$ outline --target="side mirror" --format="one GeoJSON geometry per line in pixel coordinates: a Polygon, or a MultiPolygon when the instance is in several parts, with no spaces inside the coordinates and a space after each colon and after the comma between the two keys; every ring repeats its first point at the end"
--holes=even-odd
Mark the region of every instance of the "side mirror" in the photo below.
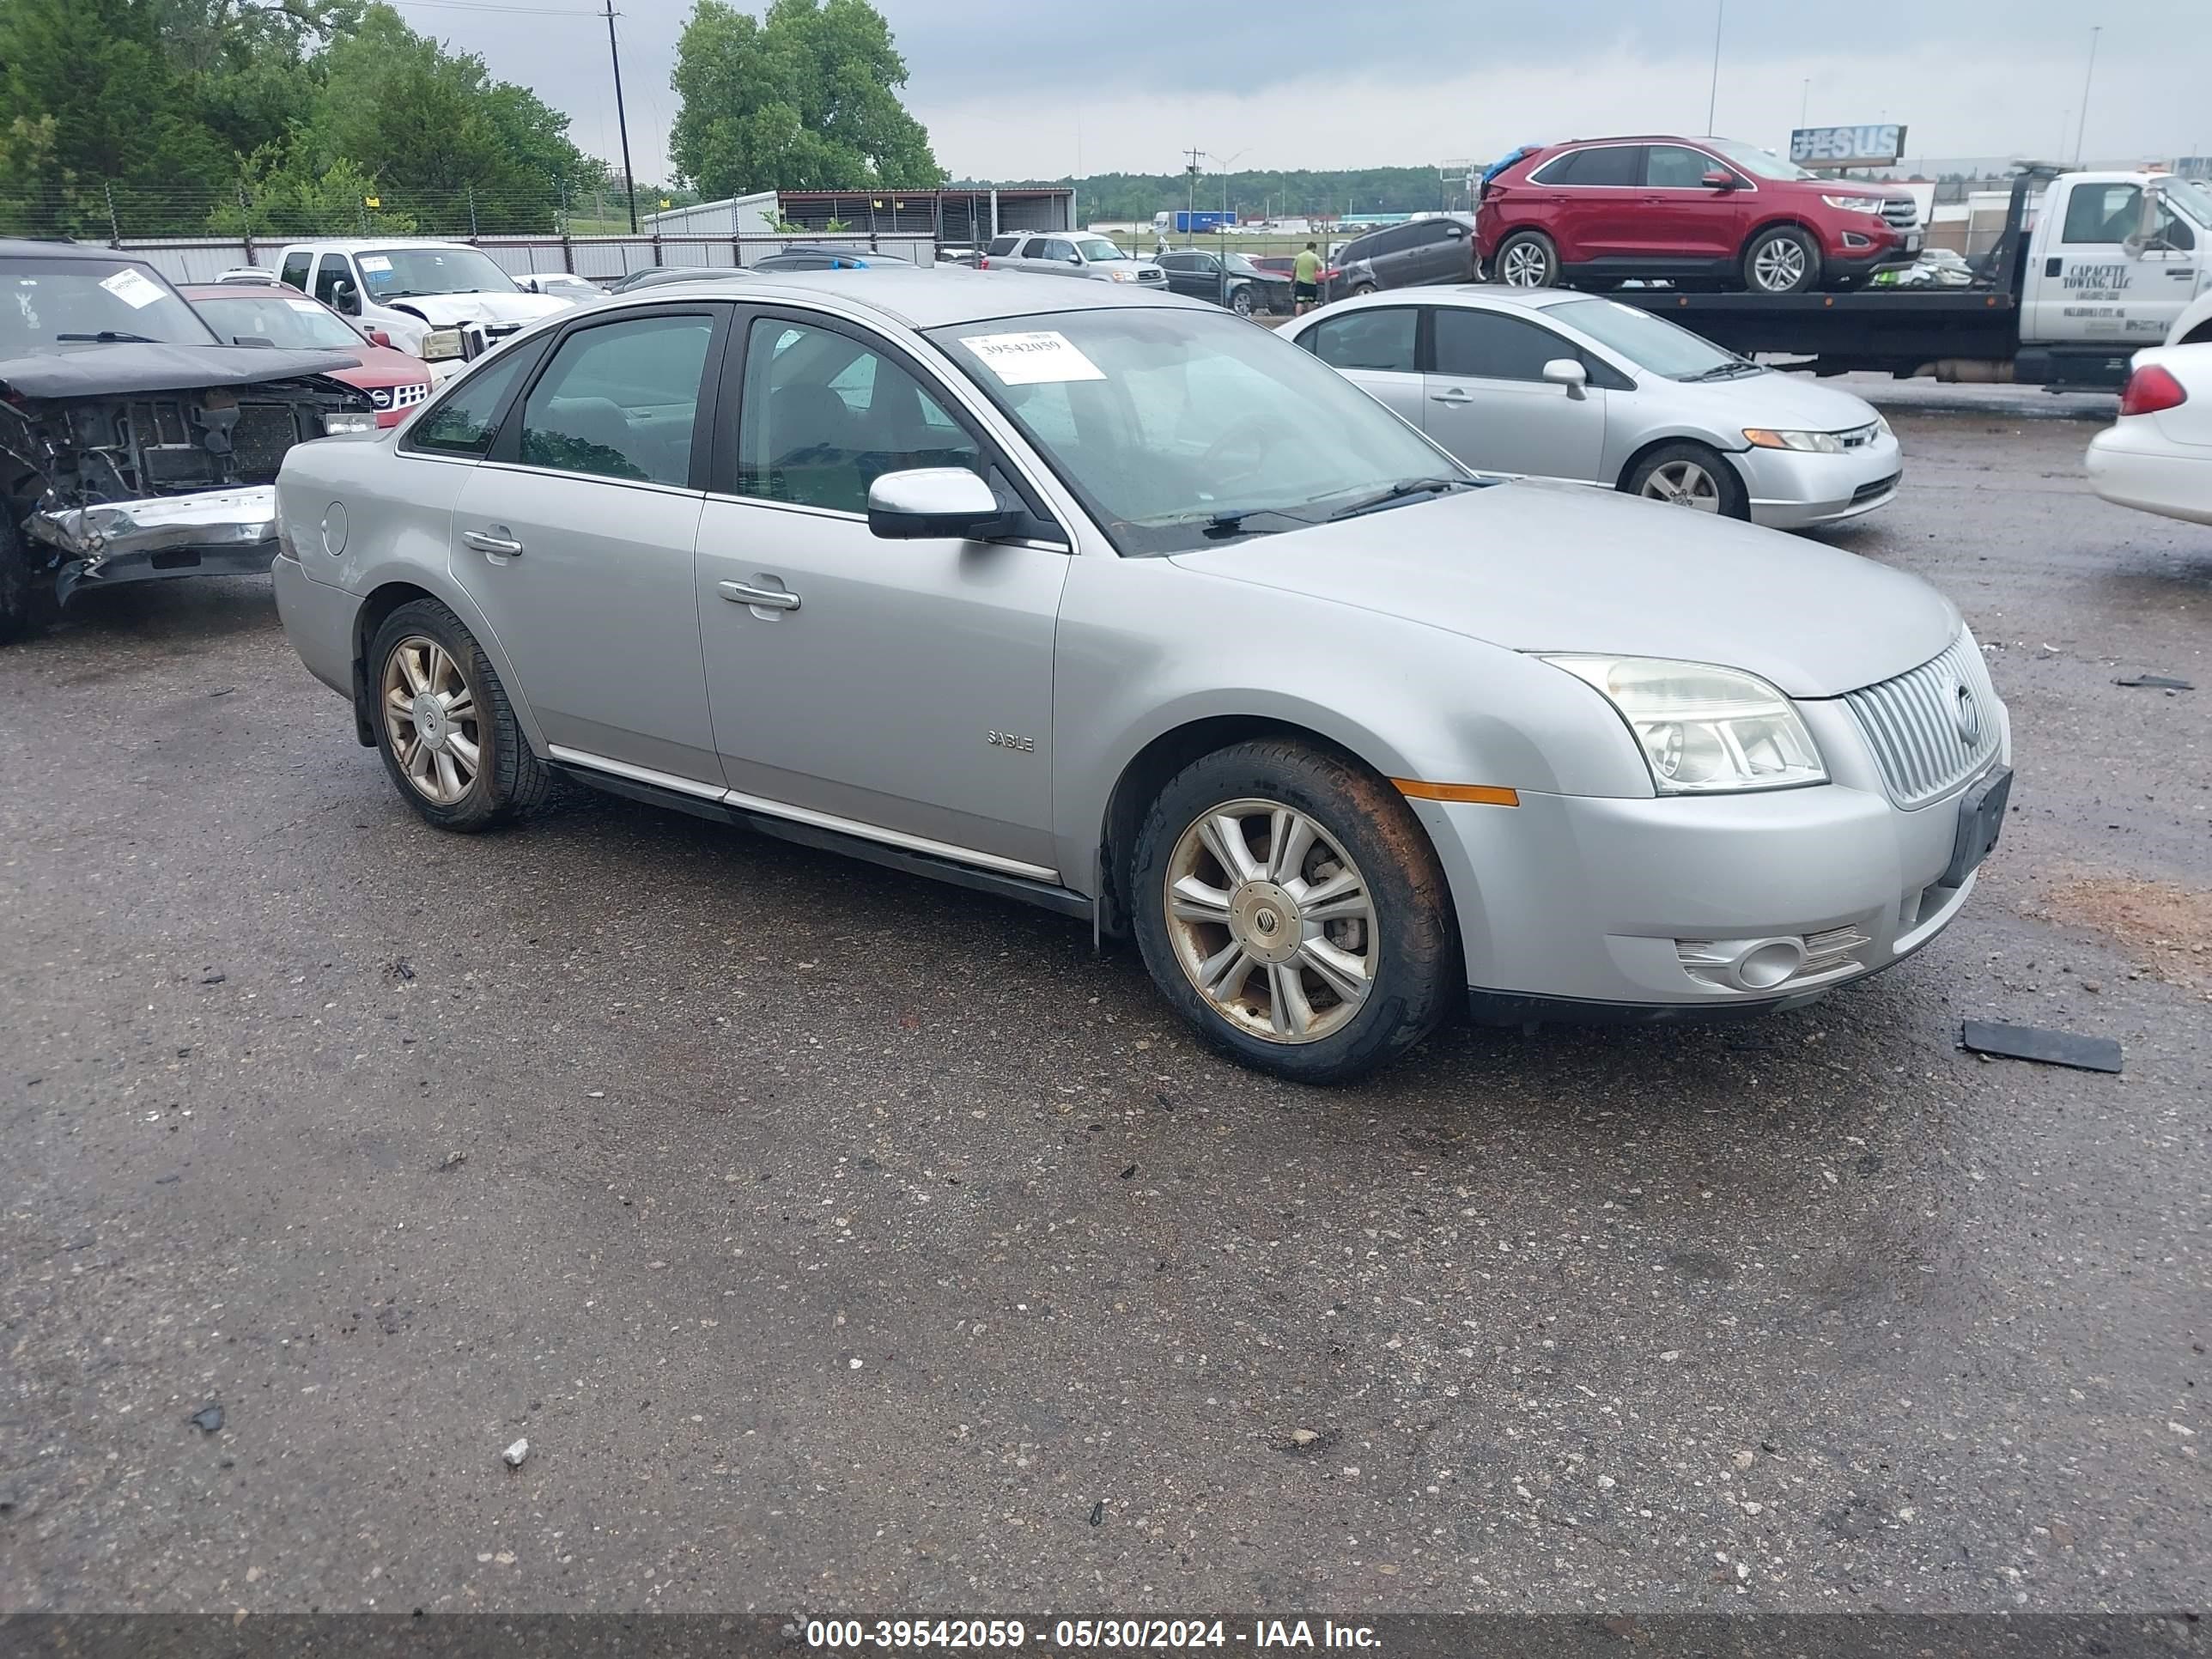
{"type": "Polygon", "coordinates": [[[989,531],[1007,518],[990,487],[979,475],[963,468],[924,468],[887,473],[874,480],[868,495],[868,521],[872,535],[887,539],[915,539],[956,537],[973,538],[989,531]]]}
{"type": "Polygon", "coordinates": [[[1723,169],[1716,169],[1706,173],[1702,176],[1701,182],[1705,187],[1723,191],[1731,191],[1736,187],[1736,180],[1733,174],[1723,169]]]}
{"type": "Polygon", "coordinates": [[[1072,253],[1067,256],[1066,262],[1073,265],[1080,265],[1083,262],[1082,256],[1079,253],[1072,253]]]}
{"type": "Polygon", "coordinates": [[[353,283],[341,279],[331,283],[330,304],[342,313],[358,316],[361,310],[361,301],[358,290],[353,283]]]}
{"type": "Polygon", "coordinates": [[[1560,358],[1547,361],[1540,373],[1544,382],[1565,387],[1571,397],[1582,397],[1588,382],[1588,373],[1583,364],[1575,359],[1560,358]]]}
{"type": "Polygon", "coordinates": [[[1462,239],[1468,235],[1468,227],[1455,221],[1449,223],[1447,234],[1453,239],[1462,239]]]}

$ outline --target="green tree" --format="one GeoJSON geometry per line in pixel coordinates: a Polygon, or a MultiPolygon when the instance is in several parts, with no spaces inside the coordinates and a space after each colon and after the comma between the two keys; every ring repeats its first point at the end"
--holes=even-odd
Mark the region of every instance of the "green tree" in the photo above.
{"type": "Polygon", "coordinates": [[[760,20],[720,0],[700,0],[680,37],[672,81],[680,105],[671,134],[671,156],[678,178],[710,198],[771,188],[928,188],[943,180],[925,130],[898,100],[908,74],[884,18],[867,0],[775,0],[760,20]]]}

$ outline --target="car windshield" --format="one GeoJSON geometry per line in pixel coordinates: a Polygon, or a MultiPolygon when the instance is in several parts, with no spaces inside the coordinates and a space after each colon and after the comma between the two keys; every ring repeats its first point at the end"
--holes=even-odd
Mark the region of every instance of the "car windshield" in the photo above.
{"type": "Polygon", "coordinates": [[[364,349],[365,341],[340,318],[313,301],[271,295],[268,296],[232,296],[201,299],[194,303],[203,317],[226,340],[259,340],[278,348],[364,349]]]}
{"type": "Polygon", "coordinates": [[[1131,257],[1124,252],[1109,239],[1093,236],[1075,238],[1074,244],[1086,261],[1094,262],[1120,259],[1131,257]]]}
{"type": "Polygon", "coordinates": [[[210,345],[220,342],[192,308],[147,267],[125,258],[30,256],[0,258],[0,359],[33,355],[73,344],[150,342],[170,344],[210,345]]]}
{"type": "Polygon", "coordinates": [[[1819,176],[1796,164],[1769,151],[1740,141],[1718,139],[1705,141],[1740,168],[1759,178],[1783,180],[1813,180],[1819,176]]]}
{"type": "Polygon", "coordinates": [[[2170,199],[2177,204],[2202,227],[2212,228],[2212,191],[2192,180],[2168,175],[2161,183],[2161,188],[2170,199]]]}
{"type": "Polygon", "coordinates": [[[932,332],[947,356],[1018,425],[1125,555],[1162,555],[1194,550],[1229,537],[1287,530],[1389,499],[1417,499],[1432,480],[1446,489],[1469,481],[1464,470],[1376,401],[1309,353],[1224,312],[1104,307],[959,325],[932,332]]]}
{"type": "Polygon", "coordinates": [[[514,281],[488,256],[471,247],[397,247],[367,251],[357,256],[361,270],[373,299],[483,292],[519,292],[514,281]]]}
{"type": "Polygon", "coordinates": [[[1545,317],[1589,337],[1652,373],[1678,380],[1720,378],[1722,370],[1753,371],[1750,362],[1670,322],[1611,300],[1588,298],[1565,301],[1547,308],[1545,317]]]}

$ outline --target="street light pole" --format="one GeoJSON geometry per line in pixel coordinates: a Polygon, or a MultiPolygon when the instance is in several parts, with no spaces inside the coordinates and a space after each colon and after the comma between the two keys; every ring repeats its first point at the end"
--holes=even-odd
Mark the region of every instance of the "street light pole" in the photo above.
{"type": "Polygon", "coordinates": [[[1725,0],[1717,0],[1715,35],[1708,114],[1705,133],[1709,137],[1714,134],[1717,106],[1717,85],[1725,0]]]}
{"type": "Polygon", "coordinates": [[[1800,125],[1801,129],[1806,125],[1809,102],[1809,76],[1803,78],[1801,96],[1801,107],[1800,125]]]}
{"type": "Polygon", "coordinates": [[[2081,163],[2088,103],[2101,26],[2093,27],[2077,131],[2074,161],[2077,168],[2081,163]]]}

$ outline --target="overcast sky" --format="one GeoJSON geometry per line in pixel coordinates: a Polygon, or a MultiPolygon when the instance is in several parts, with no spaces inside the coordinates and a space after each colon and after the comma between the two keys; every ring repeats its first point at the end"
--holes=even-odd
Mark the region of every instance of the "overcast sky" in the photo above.
{"type": "MultiPolygon", "coordinates": [[[[2112,160],[2212,153],[2212,0],[1525,0],[1518,6],[1425,0],[878,0],[911,70],[906,96],[953,175],[1008,179],[1112,171],[1171,172],[1191,145],[1235,167],[1335,167],[1492,158],[1516,143],[1608,131],[1705,131],[1717,11],[1723,6],[1716,131],[1781,148],[1803,106],[1810,124],[1906,123],[1913,154],[1934,157],[2072,155],[2094,23],[2102,25],[2084,141],[2088,156],[2112,160]]],[[[413,26],[484,56],[494,75],[524,83],[570,117],[578,143],[611,158],[619,155],[604,24],[572,0],[396,0],[413,26]],[[576,21],[520,9],[574,6],[576,21]]],[[[617,0],[634,160],[641,179],[664,174],[674,46],[691,0],[617,0]]]]}

